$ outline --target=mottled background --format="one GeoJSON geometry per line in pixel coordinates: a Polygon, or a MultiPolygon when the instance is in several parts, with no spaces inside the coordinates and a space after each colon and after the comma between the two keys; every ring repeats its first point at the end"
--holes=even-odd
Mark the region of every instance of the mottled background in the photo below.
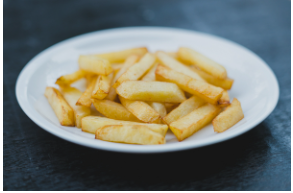
{"type": "Polygon", "coordinates": [[[291,105],[290,26],[290,0],[177,0],[125,0],[121,1],[71,0],[16,0],[12,1],[4,0],[4,131],[4,167],[4,190],[291,190],[291,105]],[[150,155],[137,155],[106,152],[87,148],[70,143],[56,137],[41,129],[28,118],[19,107],[15,95],[15,85],[18,74],[28,61],[37,54],[48,47],[62,40],[84,33],[99,30],[126,26],[167,26],[195,30],[223,37],[236,42],[248,48],[265,60],[277,76],[280,87],[280,99],[276,108],[270,116],[252,130],[234,139],[218,144],[198,149],[174,153],[150,155]]]}

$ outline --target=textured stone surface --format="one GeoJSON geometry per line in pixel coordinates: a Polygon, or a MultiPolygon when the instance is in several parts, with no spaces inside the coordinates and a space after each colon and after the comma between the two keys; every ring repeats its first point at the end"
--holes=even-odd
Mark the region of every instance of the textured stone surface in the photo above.
{"type": "Polygon", "coordinates": [[[291,190],[291,111],[290,20],[290,0],[208,0],[177,0],[162,1],[152,0],[147,1],[127,0],[120,1],[56,0],[45,1],[29,0],[24,1],[17,0],[13,1],[4,1],[4,125],[3,133],[4,137],[4,173],[4,190],[291,190]],[[83,147],[67,142],[52,135],[41,129],[28,118],[19,107],[15,95],[15,83],[18,75],[26,63],[34,56],[51,45],[68,38],[87,32],[123,26],[168,26],[195,30],[220,36],[241,44],[254,52],[266,61],[275,73],[278,79],[280,87],[280,99],[274,112],[264,121],[252,130],[234,139],[218,144],[198,149],[174,153],[150,155],[141,155],[123,154],[100,151],[83,147]]]}

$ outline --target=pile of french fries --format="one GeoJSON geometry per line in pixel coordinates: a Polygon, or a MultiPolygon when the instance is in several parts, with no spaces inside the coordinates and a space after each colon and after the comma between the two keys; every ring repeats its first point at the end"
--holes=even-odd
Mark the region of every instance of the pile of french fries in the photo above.
{"type": "Polygon", "coordinates": [[[94,134],[96,139],[113,142],[149,145],[166,143],[165,136],[169,128],[180,142],[212,122],[214,131],[220,133],[230,128],[245,117],[240,103],[235,97],[231,103],[227,90],[232,89],[233,79],[228,78],[226,69],[221,65],[196,51],[182,46],[177,52],[171,52],[158,51],[154,53],[148,52],[147,48],[143,47],[102,54],[88,55],[81,55],[78,60],[79,70],[71,74],[64,75],[57,79],[56,84],[61,88],[47,87],[44,93],[62,126],[75,126],[82,129],[82,131],[94,134]],[[87,80],[87,87],[83,93],[70,85],[83,78],[87,80]],[[94,116],[90,106],[93,105],[98,112],[104,116],[94,116]]]}

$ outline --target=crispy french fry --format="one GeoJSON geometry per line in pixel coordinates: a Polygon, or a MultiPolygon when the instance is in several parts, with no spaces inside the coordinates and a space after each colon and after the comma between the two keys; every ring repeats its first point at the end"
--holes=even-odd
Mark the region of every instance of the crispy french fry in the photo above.
{"type": "Polygon", "coordinates": [[[97,131],[95,137],[97,139],[114,142],[124,143],[135,144],[148,145],[152,145],[165,144],[165,140],[164,136],[155,132],[151,130],[150,130],[148,126],[140,125],[108,125],[110,126],[105,126],[98,130],[97,131]]]}
{"type": "Polygon", "coordinates": [[[155,81],[156,79],[155,80],[156,76],[155,78],[155,72],[156,68],[158,65],[158,63],[156,64],[143,76],[141,80],[144,81],[155,81]]]}
{"type": "Polygon", "coordinates": [[[163,117],[163,121],[169,125],[173,122],[188,114],[194,110],[198,108],[206,103],[204,100],[199,97],[195,96],[194,96],[190,98],[181,103],[177,108],[173,109],[170,113],[163,117]]]}
{"type": "Polygon", "coordinates": [[[178,52],[178,56],[181,60],[186,61],[191,63],[197,67],[205,72],[218,78],[223,79],[227,78],[227,73],[225,68],[221,65],[207,57],[203,55],[196,51],[189,48],[181,47],[178,52]]]}
{"type": "Polygon", "coordinates": [[[92,99],[92,102],[97,111],[109,118],[120,120],[129,121],[140,122],[140,120],[138,119],[122,105],[118,103],[108,100],[100,100],[92,99]]]}
{"type": "Polygon", "coordinates": [[[75,125],[74,118],[74,112],[72,108],[71,108],[63,97],[59,90],[55,89],[57,88],[50,87],[46,87],[45,94],[44,94],[46,98],[47,98],[50,105],[54,111],[61,125],[66,126],[73,126],[75,125]]]}
{"type": "Polygon", "coordinates": [[[230,100],[228,92],[227,92],[225,89],[222,95],[222,96],[218,102],[218,105],[222,107],[226,107],[226,106],[230,105],[230,100]]]}
{"type": "Polygon", "coordinates": [[[131,100],[136,100],[152,102],[160,102],[179,103],[185,100],[186,98],[183,91],[175,84],[171,83],[154,81],[125,81],[127,82],[123,82],[119,87],[116,88],[116,93],[124,98],[131,100]]]}
{"type": "Polygon", "coordinates": [[[175,83],[182,89],[185,91],[198,96],[210,103],[213,104],[218,104],[218,101],[222,95],[222,94],[224,90],[220,87],[216,87],[205,82],[200,81],[193,79],[190,77],[182,73],[176,72],[176,71],[161,65],[159,65],[156,70],[156,79],[159,80],[175,83]]]}
{"type": "Polygon", "coordinates": [[[202,106],[191,112],[185,116],[173,122],[169,125],[171,130],[179,141],[181,141],[192,135],[196,132],[203,128],[206,125],[211,122],[214,117],[220,112],[221,108],[210,104],[205,104],[207,105],[202,106]]]}
{"type": "Polygon", "coordinates": [[[86,89],[76,103],[76,105],[80,106],[84,106],[89,107],[91,106],[91,98],[92,92],[95,86],[96,82],[96,77],[95,79],[93,78],[90,83],[87,87],[86,89]]]}
{"type": "Polygon", "coordinates": [[[61,86],[64,86],[69,85],[80,79],[85,77],[86,73],[82,70],[79,70],[70,74],[64,75],[58,78],[56,82],[54,83],[57,84],[61,86]]]}
{"type": "Polygon", "coordinates": [[[124,60],[131,55],[138,55],[140,57],[146,54],[148,51],[146,47],[142,47],[140,48],[136,48],[130,49],[114,52],[107,53],[101,54],[96,54],[96,56],[106,59],[110,62],[113,63],[119,63],[124,62],[124,60]]]}
{"type": "Polygon", "coordinates": [[[179,103],[164,103],[165,107],[166,107],[167,113],[171,112],[172,110],[179,106],[179,103]]]}
{"type": "Polygon", "coordinates": [[[128,100],[122,97],[119,97],[121,104],[129,111],[140,120],[147,123],[159,123],[160,119],[160,114],[153,109],[152,107],[145,102],[141,101],[136,101],[128,100]]]}
{"type": "Polygon", "coordinates": [[[206,81],[202,78],[195,72],[191,70],[190,69],[189,67],[181,63],[164,52],[160,51],[159,51],[155,53],[157,54],[156,55],[161,64],[167,67],[176,71],[184,74],[191,77],[191,78],[205,82],[206,81]]]}
{"type": "Polygon", "coordinates": [[[168,126],[165,124],[154,124],[142,123],[126,121],[123,121],[111,119],[105,117],[93,116],[87,116],[82,119],[82,131],[95,134],[97,130],[107,125],[143,125],[147,126],[153,131],[159,133],[164,136],[165,136],[168,129],[168,126]]]}
{"type": "Polygon", "coordinates": [[[117,80],[113,86],[115,88],[117,88],[122,82],[130,80],[137,80],[140,78],[153,66],[156,59],[152,54],[148,53],[146,53],[141,59],[139,62],[133,65],[126,70],[126,72],[121,75],[117,80]]]}
{"type": "Polygon", "coordinates": [[[97,99],[101,100],[105,98],[108,94],[110,90],[111,86],[111,84],[113,77],[113,73],[112,73],[107,76],[102,75],[98,76],[94,89],[93,89],[91,97],[95,99],[97,99]]]}
{"type": "Polygon", "coordinates": [[[113,70],[109,61],[105,59],[92,55],[81,55],[78,60],[79,65],[80,69],[81,69],[88,72],[97,74],[102,75],[108,75],[113,72],[113,70]]]}
{"type": "Polygon", "coordinates": [[[113,88],[114,83],[115,83],[120,76],[125,72],[127,71],[127,69],[133,65],[138,61],[139,57],[138,55],[130,55],[125,61],[123,65],[119,71],[119,72],[116,73],[112,81],[111,86],[109,93],[105,99],[109,100],[113,100],[112,101],[116,98],[117,94],[115,88],[113,88]]]}
{"type": "Polygon", "coordinates": [[[61,92],[63,95],[68,104],[70,105],[74,112],[75,123],[76,127],[81,128],[81,119],[86,116],[89,116],[91,113],[91,111],[89,107],[81,106],[77,106],[76,103],[80,97],[81,97],[82,93],[81,91],[75,88],[71,87],[59,87],[61,88],[61,92]]]}
{"type": "Polygon", "coordinates": [[[231,104],[212,121],[213,127],[214,127],[214,131],[220,133],[218,132],[223,132],[228,129],[235,125],[237,123],[244,118],[244,114],[243,113],[240,102],[235,98],[234,98],[231,104]]]}

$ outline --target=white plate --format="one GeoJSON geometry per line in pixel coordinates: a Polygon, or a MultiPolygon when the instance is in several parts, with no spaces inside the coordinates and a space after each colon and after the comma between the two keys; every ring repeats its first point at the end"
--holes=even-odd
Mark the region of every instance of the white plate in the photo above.
{"type": "MultiPolygon", "coordinates": [[[[279,95],[279,87],[275,76],[265,62],[256,55],[247,49],[231,41],[210,35],[192,31],[171,28],[153,27],[129,27],[99,31],[78,36],[61,42],[45,50],[32,59],[23,69],[18,78],[16,86],[16,94],[18,102],[23,110],[34,122],[47,131],[65,140],[88,147],[112,151],[138,153],[151,153],[166,152],[190,149],[208,145],[223,141],[237,136],[253,128],[267,117],[273,110],[277,103],[279,95]],[[78,67],[77,59],[80,54],[88,54],[120,50],[141,46],[147,46],[150,51],[162,50],[169,51],[176,51],[181,45],[195,49],[223,65],[227,70],[229,77],[235,79],[234,85],[229,92],[231,99],[235,97],[241,102],[245,118],[228,130],[222,133],[214,133],[212,125],[207,126],[182,142],[178,142],[173,134],[169,132],[166,137],[167,143],[163,145],[146,146],[106,142],[94,139],[94,135],[82,132],[80,129],[60,126],[58,121],[47,101],[43,95],[46,86],[53,86],[56,79],[61,75],[75,71],[78,67]]],[[[75,85],[79,87],[82,82],[80,82],[75,85]]]]}

